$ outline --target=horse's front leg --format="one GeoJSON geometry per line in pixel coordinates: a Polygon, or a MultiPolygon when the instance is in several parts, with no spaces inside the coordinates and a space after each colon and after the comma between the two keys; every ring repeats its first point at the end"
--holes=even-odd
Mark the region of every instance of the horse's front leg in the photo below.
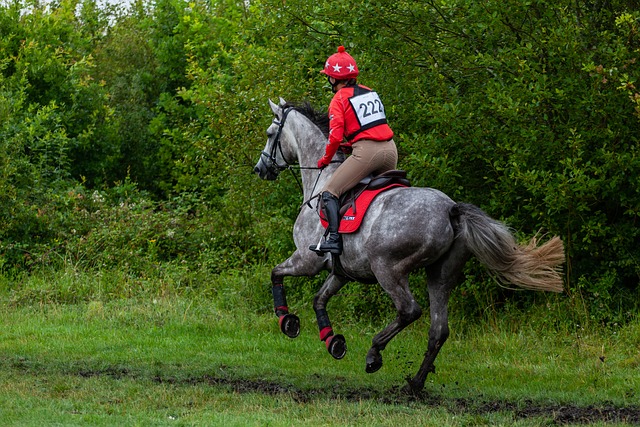
{"type": "Polygon", "coordinates": [[[284,278],[287,276],[313,276],[319,273],[323,265],[315,254],[302,254],[297,250],[292,256],[282,263],[278,265],[272,270],[271,275],[272,292],[274,305],[274,311],[279,320],[279,325],[282,332],[290,338],[294,338],[298,336],[300,332],[300,320],[296,315],[289,312],[284,285],[284,278]]]}
{"type": "Polygon", "coordinates": [[[279,326],[281,331],[290,338],[296,338],[300,332],[300,318],[294,314],[290,313],[286,298],[286,294],[283,283],[284,279],[284,276],[277,276],[272,273],[271,277],[272,283],[272,292],[274,304],[274,311],[279,320],[279,326]]]}
{"type": "Polygon", "coordinates": [[[345,277],[336,275],[332,273],[328,276],[320,290],[314,298],[313,307],[316,314],[319,331],[320,340],[324,342],[330,354],[337,359],[342,359],[345,355],[347,350],[345,338],[341,334],[335,335],[326,310],[326,307],[331,297],[335,295],[349,280],[345,277]]]}

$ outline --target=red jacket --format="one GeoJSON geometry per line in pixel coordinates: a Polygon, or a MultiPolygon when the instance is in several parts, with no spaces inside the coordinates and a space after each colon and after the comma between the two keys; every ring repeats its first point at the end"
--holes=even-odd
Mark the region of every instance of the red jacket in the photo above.
{"type": "Polygon", "coordinates": [[[376,92],[362,85],[343,87],[335,94],[329,106],[330,130],[329,139],[323,159],[324,163],[328,164],[342,144],[349,146],[358,141],[364,139],[379,141],[386,141],[393,138],[393,132],[387,124],[383,106],[376,92]]]}

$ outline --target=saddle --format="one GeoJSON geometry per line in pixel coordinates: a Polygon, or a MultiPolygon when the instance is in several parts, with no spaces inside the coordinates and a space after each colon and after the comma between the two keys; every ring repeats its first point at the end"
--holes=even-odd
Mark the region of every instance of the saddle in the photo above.
{"type": "Polygon", "coordinates": [[[384,189],[394,184],[399,184],[393,186],[411,186],[409,180],[406,178],[407,174],[405,170],[390,170],[375,176],[367,176],[354,187],[342,195],[340,199],[340,214],[343,215],[351,208],[354,215],[357,213],[356,200],[366,191],[372,191],[384,189]]]}
{"type": "MultiPolygon", "coordinates": [[[[400,170],[391,170],[375,176],[369,176],[365,178],[353,188],[342,195],[340,199],[340,222],[339,233],[345,234],[357,231],[370,204],[377,195],[382,192],[395,187],[410,187],[411,185],[407,177],[406,171],[400,170]]],[[[327,223],[321,210],[320,217],[323,226],[326,227],[327,223]]]]}

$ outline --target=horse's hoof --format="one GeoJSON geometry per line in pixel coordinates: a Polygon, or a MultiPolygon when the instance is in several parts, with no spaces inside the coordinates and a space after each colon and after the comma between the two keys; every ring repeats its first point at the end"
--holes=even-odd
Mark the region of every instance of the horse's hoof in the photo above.
{"type": "Polygon", "coordinates": [[[300,319],[296,315],[292,314],[285,314],[279,318],[279,323],[281,331],[290,338],[295,338],[299,336],[300,330],[300,319]]]}
{"type": "Polygon", "coordinates": [[[407,379],[407,383],[402,389],[402,390],[405,394],[412,395],[418,395],[422,392],[424,388],[424,384],[420,384],[416,382],[415,382],[411,379],[407,379]]]}
{"type": "Polygon", "coordinates": [[[336,359],[342,359],[346,354],[347,350],[346,341],[343,335],[337,334],[339,335],[334,335],[327,338],[325,342],[326,342],[327,349],[332,356],[336,359]]]}
{"type": "Polygon", "coordinates": [[[382,356],[377,352],[372,353],[371,350],[366,358],[366,373],[372,373],[377,372],[382,366],[382,356]]]}

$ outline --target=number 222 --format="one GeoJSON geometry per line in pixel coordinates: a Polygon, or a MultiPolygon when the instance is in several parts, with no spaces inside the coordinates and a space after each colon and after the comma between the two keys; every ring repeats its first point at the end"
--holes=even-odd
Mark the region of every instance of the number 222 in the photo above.
{"type": "Polygon", "coordinates": [[[369,101],[365,103],[361,103],[359,106],[359,110],[365,109],[364,110],[362,117],[367,117],[376,114],[382,113],[384,112],[382,104],[379,100],[375,100],[373,101],[369,101]],[[371,110],[370,112],[369,108],[370,106],[371,110]]]}

